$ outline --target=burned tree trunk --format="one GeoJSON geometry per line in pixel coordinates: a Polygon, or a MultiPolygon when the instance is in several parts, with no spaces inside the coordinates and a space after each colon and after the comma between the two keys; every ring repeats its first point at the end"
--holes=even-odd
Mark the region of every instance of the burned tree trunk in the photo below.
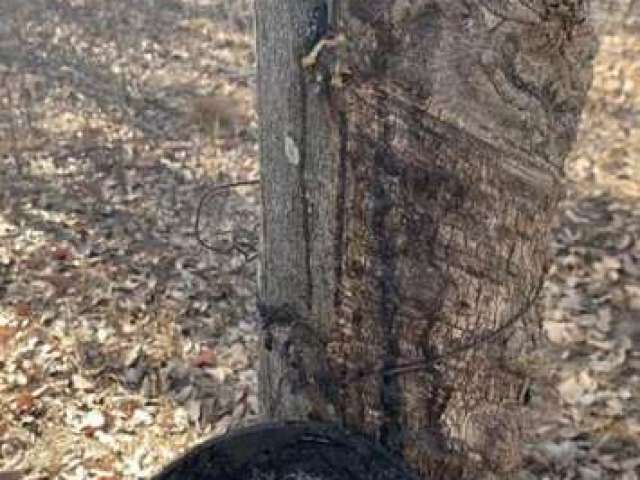
{"type": "Polygon", "coordinates": [[[589,65],[595,50],[585,2],[576,0],[260,0],[256,2],[263,225],[263,245],[260,310],[263,329],[260,374],[260,402],[267,418],[333,421],[369,435],[405,458],[425,476],[449,457],[454,445],[500,461],[499,442],[487,438],[511,435],[510,426],[501,421],[501,406],[518,401],[521,381],[513,362],[526,340],[548,258],[547,237],[554,210],[563,192],[563,161],[572,143],[591,74],[589,65]]]}

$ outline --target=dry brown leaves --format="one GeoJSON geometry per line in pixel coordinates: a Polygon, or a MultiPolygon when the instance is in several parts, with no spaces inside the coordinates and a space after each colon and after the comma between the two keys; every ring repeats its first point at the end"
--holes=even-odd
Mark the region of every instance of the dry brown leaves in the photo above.
{"type": "MultiPolygon", "coordinates": [[[[250,0],[230,2],[177,0],[165,9],[144,1],[64,0],[7,1],[0,3],[0,139],[2,170],[0,177],[0,477],[80,479],[144,478],[198,438],[240,423],[258,411],[254,391],[255,331],[247,319],[253,307],[255,265],[238,253],[212,253],[201,248],[193,236],[194,213],[201,195],[216,182],[256,177],[255,115],[252,108],[252,50],[250,36],[250,0]]],[[[203,234],[217,243],[250,242],[258,220],[257,191],[246,189],[205,205],[203,234]]]]}

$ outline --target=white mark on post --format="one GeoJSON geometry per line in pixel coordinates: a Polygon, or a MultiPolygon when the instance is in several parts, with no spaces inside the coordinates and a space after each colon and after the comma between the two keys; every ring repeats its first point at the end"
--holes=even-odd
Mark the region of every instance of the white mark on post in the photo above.
{"type": "Polygon", "coordinates": [[[293,139],[288,135],[286,135],[285,140],[285,154],[289,162],[294,165],[298,165],[300,161],[300,153],[298,148],[293,139]]]}

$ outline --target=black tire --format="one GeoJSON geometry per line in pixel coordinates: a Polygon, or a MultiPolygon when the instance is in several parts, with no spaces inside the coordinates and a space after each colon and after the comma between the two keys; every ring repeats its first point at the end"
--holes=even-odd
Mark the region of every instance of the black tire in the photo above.
{"type": "Polygon", "coordinates": [[[209,440],[195,447],[150,480],[419,480],[401,460],[389,454],[381,447],[363,436],[350,433],[336,425],[302,422],[281,422],[260,424],[236,430],[226,435],[209,440]]]}

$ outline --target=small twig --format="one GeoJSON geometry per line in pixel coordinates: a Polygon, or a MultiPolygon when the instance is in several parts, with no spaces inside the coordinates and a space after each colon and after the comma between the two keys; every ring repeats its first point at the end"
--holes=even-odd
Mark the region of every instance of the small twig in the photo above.
{"type": "Polygon", "coordinates": [[[309,68],[315,65],[322,50],[326,48],[343,46],[346,42],[346,37],[342,34],[337,35],[339,36],[328,38],[322,38],[313,48],[311,52],[302,59],[302,66],[305,68],[309,68]]]}

